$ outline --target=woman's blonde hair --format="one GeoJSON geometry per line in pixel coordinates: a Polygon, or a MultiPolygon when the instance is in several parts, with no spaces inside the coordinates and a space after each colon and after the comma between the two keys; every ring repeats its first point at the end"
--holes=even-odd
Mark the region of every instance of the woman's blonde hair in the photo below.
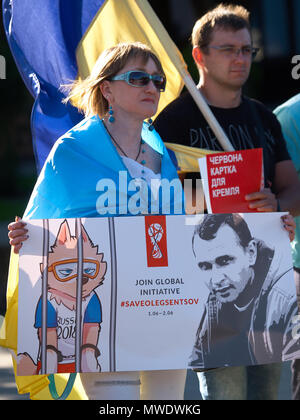
{"type": "Polygon", "coordinates": [[[132,59],[139,59],[146,64],[150,57],[155,63],[160,74],[165,75],[160,61],[156,55],[152,51],[149,47],[139,42],[133,42],[129,43],[121,43],[102,52],[94,66],[90,76],[83,80],[74,81],[71,85],[65,85],[61,87],[68,91],[68,95],[63,101],[63,103],[71,102],[75,106],[86,116],[99,115],[101,118],[107,114],[109,105],[107,100],[102,94],[100,86],[103,81],[108,80],[124,68],[128,61],[132,59]]]}

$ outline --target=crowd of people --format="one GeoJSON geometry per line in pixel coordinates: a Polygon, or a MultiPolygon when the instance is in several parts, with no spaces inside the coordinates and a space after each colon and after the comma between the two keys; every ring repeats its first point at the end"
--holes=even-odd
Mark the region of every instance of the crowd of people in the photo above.
{"type": "MultiPolygon", "coordinates": [[[[124,43],[102,52],[91,74],[86,80],[74,83],[67,98],[77,97],[79,109],[85,114],[85,119],[58,140],[49,155],[36,184],[24,215],[24,219],[43,218],[98,217],[96,184],[101,177],[110,178],[118,185],[117,173],[127,171],[129,181],[137,178],[145,180],[149,187],[152,179],[177,180],[178,176],[163,142],[174,143],[222,152],[222,148],[190,94],[186,92],[169,104],[160,114],[153,124],[143,122],[156,114],[160,94],[164,91],[167,81],[160,61],[149,48],[139,43],[124,43]]],[[[280,107],[273,113],[259,101],[244,96],[243,87],[249,77],[252,61],[258,51],[253,42],[248,11],[242,6],[220,4],[197,21],[192,31],[193,57],[199,71],[199,89],[236,150],[263,147],[265,187],[246,196],[250,211],[269,212],[283,211],[291,214],[282,219],[292,241],[294,238],[295,223],[292,216],[300,216],[300,96],[295,98],[280,107]]],[[[186,370],[158,371],[81,374],[81,379],[89,399],[173,399],[183,399],[186,376],[186,370]]],[[[239,366],[197,370],[202,398],[215,400],[234,399],[277,399],[282,363],[247,365],[245,356],[245,366],[239,366]]],[[[10,244],[17,254],[27,237],[26,221],[19,219],[9,225],[10,244]]],[[[300,222],[297,218],[296,237],[293,243],[294,270],[299,300],[300,270],[299,248],[300,232],[300,222]]],[[[300,360],[295,360],[292,365],[293,385],[293,399],[300,399],[300,360]]],[[[217,230],[227,229],[226,221],[222,220],[217,230]]],[[[184,197],[171,197],[172,205],[184,197]]],[[[198,178],[196,174],[189,173],[186,177],[198,178]]],[[[50,347],[47,351],[50,355],[56,350],[50,347]]]]}

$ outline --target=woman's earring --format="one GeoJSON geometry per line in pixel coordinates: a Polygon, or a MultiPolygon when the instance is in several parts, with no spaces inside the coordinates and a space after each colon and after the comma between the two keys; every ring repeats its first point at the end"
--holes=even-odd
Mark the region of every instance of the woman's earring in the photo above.
{"type": "Polygon", "coordinates": [[[148,127],[149,131],[153,131],[154,130],[153,121],[151,118],[148,120],[149,126],[148,127]]]}
{"type": "Polygon", "coordinates": [[[109,118],[109,122],[112,123],[116,122],[115,121],[114,115],[113,117],[114,112],[111,105],[110,107],[109,105],[109,116],[110,114],[109,118]]]}

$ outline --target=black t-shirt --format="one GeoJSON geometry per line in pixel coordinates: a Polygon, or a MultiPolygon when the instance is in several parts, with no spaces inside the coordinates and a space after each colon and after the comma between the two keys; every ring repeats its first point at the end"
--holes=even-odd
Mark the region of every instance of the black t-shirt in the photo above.
{"type": "MultiPolygon", "coordinates": [[[[275,163],[290,159],[282,133],[280,125],[274,114],[258,101],[251,99],[247,99],[243,97],[241,103],[238,107],[229,109],[210,106],[211,110],[228,137],[235,150],[242,150],[261,147],[267,148],[268,160],[268,170],[267,179],[273,183],[275,163]],[[260,139],[262,131],[265,135],[263,141],[260,139]],[[256,111],[256,117],[251,107],[254,106],[256,111]]],[[[159,115],[155,121],[154,125],[164,142],[175,143],[193,147],[197,147],[210,150],[223,151],[223,149],[209,125],[203,116],[195,102],[189,93],[185,92],[166,107],[159,115]]]]}

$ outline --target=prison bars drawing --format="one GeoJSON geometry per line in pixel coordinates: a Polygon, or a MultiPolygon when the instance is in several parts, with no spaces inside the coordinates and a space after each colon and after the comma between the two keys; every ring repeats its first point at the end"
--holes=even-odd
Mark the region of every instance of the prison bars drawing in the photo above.
{"type": "Polygon", "coordinates": [[[77,240],[77,279],[76,302],[76,317],[75,340],[75,371],[80,373],[81,369],[81,354],[82,332],[82,284],[83,262],[83,244],[81,224],[81,219],[79,218],[75,220],[75,229],[77,240]]]}
{"type": "Polygon", "coordinates": [[[110,372],[116,372],[116,336],[115,338],[116,330],[116,318],[117,296],[117,264],[116,247],[115,230],[114,217],[109,217],[108,220],[109,231],[110,245],[111,267],[111,289],[110,326],[110,340],[109,344],[110,350],[109,360],[110,372]]]}
{"type": "Polygon", "coordinates": [[[43,221],[43,261],[42,284],[42,320],[41,343],[41,374],[46,374],[47,366],[47,303],[48,269],[48,263],[49,241],[49,220],[45,219],[43,221]]]}
{"type": "MultiPolygon", "coordinates": [[[[82,284],[83,262],[83,244],[81,224],[81,218],[75,219],[75,229],[77,240],[77,277],[76,300],[76,313],[75,317],[76,321],[75,336],[75,372],[81,372],[81,354],[82,332],[82,284]]],[[[111,291],[110,336],[110,340],[109,361],[110,371],[116,371],[115,333],[116,329],[116,315],[117,269],[116,247],[114,218],[109,216],[108,220],[111,261],[111,291]]],[[[48,278],[48,265],[49,243],[49,219],[43,219],[43,261],[42,284],[42,320],[41,343],[41,374],[47,374],[47,300],[48,278]]]]}

